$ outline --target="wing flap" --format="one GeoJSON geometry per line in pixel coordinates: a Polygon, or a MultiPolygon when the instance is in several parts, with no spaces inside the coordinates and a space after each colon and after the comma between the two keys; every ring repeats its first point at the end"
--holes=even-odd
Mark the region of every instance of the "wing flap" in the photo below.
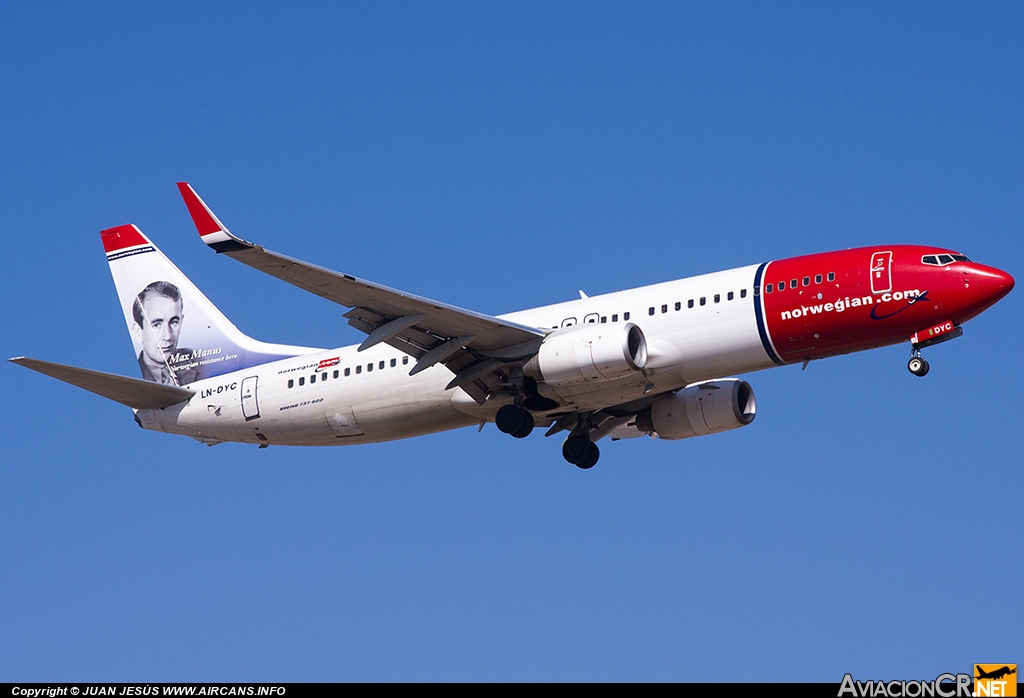
{"type": "Polygon", "coordinates": [[[11,362],[57,379],[135,409],[154,409],[168,407],[188,400],[194,395],[195,391],[174,386],[169,386],[138,379],[24,357],[9,358],[11,362]]]}

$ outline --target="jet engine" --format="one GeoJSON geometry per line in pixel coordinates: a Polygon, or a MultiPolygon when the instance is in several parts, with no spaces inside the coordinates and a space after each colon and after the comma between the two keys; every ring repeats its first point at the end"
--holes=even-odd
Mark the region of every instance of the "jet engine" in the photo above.
{"type": "Polygon", "coordinates": [[[661,396],[654,401],[650,407],[637,414],[635,425],[640,432],[655,433],[661,439],[676,440],[734,429],[750,424],[756,416],[756,403],[753,390],[747,382],[739,379],[721,379],[688,386],[677,392],[661,396]]]}
{"type": "Polygon", "coordinates": [[[640,327],[632,323],[619,324],[597,323],[573,326],[556,331],[545,338],[537,354],[524,365],[524,374],[551,385],[569,385],[614,380],[644,369],[648,356],[646,339],[640,327]]]}

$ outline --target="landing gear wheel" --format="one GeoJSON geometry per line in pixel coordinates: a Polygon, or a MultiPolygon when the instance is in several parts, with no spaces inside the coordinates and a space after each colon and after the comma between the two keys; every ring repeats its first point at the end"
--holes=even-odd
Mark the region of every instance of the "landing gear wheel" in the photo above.
{"type": "Polygon", "coordinates": [[[583,469],[588,469],[592,467],[597,463],[600,453],[598,447],[586,437],[582,436],[571,436],[563,443],[563,457],[569,462],[583,469]]]}
{"type": "MultiPolygon", "coordinates": [[[[514,435],[523,428],[526,418],[529,414],[515,405],[509,404],[500,408],[496,414],[495,421],[497,427],[501,432],[514,435]]],[[[531,430],[533,423],[532,415],[529,420],[531,430]]]]}
{"type": "Polygon", "coordinates": [[[929,372],[930,367],[927,361],[920,357],[912,357],[908,363],[908,370],[913,374],[919,377],[925,376],[929,372]]]}
{"type": "Polygon", "coordinates": [[[590,443],[589,453],[584,461],[575,465],[582,469],[590,469],[598,462],[600,454],[598,446],[592,442],[590,443]]]}
{"type": "Polygon", "coordinates": [[[521,426],[517,430],[512,432],[511,434],[514,438],[521,439],[526,437],[531,433],[535,426],[535,422],[532,414],[526,411],[522,411],[523,418],[521,426]]]}

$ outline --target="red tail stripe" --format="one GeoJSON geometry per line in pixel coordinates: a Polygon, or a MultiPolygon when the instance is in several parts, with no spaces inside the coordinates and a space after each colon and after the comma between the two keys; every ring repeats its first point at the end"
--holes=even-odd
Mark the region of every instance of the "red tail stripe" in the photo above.
{"type": "Polygon", "coordinates": [[[203,236],[220,231],[221,228],[186,182],[178,182],[177,186],[182,196],[195,225],[200,235],[203,236]]]}
{"type": "Polygon", "coordinates": [[[101,238],[105,250],[107,254],[126,248],[149,243],[133,225],[124,225],[101,231],[101,238]]]}

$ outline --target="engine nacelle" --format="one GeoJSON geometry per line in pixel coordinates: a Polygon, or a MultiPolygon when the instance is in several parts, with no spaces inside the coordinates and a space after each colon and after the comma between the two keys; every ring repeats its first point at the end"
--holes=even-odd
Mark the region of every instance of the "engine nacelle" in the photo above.
{"type": "Polygon", "coordinates": [[[688,386],[677,392],[659,397],[648,408],[637,415],[636,426],[640,431],[653,432],[663,439],[676,440],[734,429],[750,424],[756,416],[756,400],[751,386],[745,381],[737,379],[721,379],[688,386]]]}
{"type": "Polygon", "coordinates": [[[551,385],[569,385],[614,380],[643,369],[646,364],[648,355],[646,339],[640,327],[632,323],[619,324],[595,323],[575,326],[558,330],[545,338],[537,354],[524,365],[524,374],[551,385]]]}

